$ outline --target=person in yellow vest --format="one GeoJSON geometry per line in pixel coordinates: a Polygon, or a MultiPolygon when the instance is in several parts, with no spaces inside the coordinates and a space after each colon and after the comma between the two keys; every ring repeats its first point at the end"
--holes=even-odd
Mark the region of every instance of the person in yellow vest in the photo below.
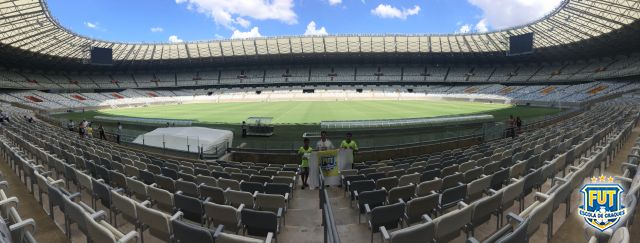
{"type": "Polygon", "coordinates": [[[310,142],[309,138],[304,138],[304,144],[303,146],[299,148],[298,153],[301,157],[301,174],[302,184],[301,188],[304,189],[308,186],[307,181],[308,181],[309,173],[309,161],[313,148],[309,146],[310,142]]]}
{"type": "Polygon", "coordinates": [[[353,140],[352,139],[352,132],[351,134],[350,132],[346,134],[346,139],[342,141],[340,147],[343,149],[350,149],[353,151],[354,159],[355,161],[355,155],[358,150],[358,146],[356,142],[353,140]]]}

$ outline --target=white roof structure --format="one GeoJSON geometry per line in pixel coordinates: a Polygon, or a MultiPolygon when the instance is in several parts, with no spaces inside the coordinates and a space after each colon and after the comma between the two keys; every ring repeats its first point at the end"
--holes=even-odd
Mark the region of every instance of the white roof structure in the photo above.
{"type": "MultiPolygon", "coordinates": [[[[93,39],[79,35],[59,24],[48,10],[45,0],[0,0],[0,46],[6,46],[21,50],[26,54],[41,55],[50,59],[59,58],[80,60],[87,58],[89,47],[113,48],[113,60],[117,62],[136,61],[197,60],[210,60],[243,57],[247,58],[265,56],[307,56],[341,54],[416,54],[489,53],[504,52],[508,50],[508,38],[512,36],[531,32],[535,34],[534,45],[536,49],[564,46],[573,47],[577,44],[584,46],[599,45],[616,47],[608,41],[589,41],[598,37],[620,35],[619,31],[629,33],[637,32],[637,22],[640,17],[640,0],[565,0],[553,11],[543,18],[525,25],[486,33],[451,34],[379,35],[366,34],[350,35],[310,36],[293,36],[227,40],[213,40],[178,43],[125,43],[93,39]]],[[[629,39],[629,35],[619,40],[629,39]]]]}
{"type": "Polygon", "coordinates": [[[198,153],[198,148],[203,147],[204,154],[223,154],[227,148],[233,141],[233,132],[226,130],[215,129],[200,127],[171,127],[167,128],[158,128],[150,132],[138,136],[133,142],[139,144],[160,148],[164,148],[181,151],[185,151],[193,153],[198,153]]]}

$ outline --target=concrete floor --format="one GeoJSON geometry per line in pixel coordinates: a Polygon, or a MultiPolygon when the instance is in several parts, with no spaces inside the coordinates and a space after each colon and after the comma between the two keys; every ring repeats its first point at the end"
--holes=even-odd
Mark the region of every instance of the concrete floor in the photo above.
{"type": "MultiPolygon", "coordinates": [[[[318,208],[318,190],[303,190],[296,188],[288,210],[286,214],[286,225],[278,236],[278,242],[282,243],[295,242],[323,242],[323,228],[321,224],[321,212],[318,208]]],[[[33,195],[11,170],[8,164],[3,161],[0,164],[0,171],[10,186],[7,195],[19,197],[20,203],[18,210],[23,218],[33,218],[37,224],[37,230],[35,236],[38,242],[69,242],[63,233],[64,225],[64,216],[58,209],[54,209],[55,221],[50,220],[46,212],[33,195]]],[[[328,191],[339,233],[342,242],[370,242],[370,231],[365,223],[366,219],[362,217],[362,223],[358,223],[358,217],[356,209],[350,206],[348,198],[344,194],[342,188],[328,188],[328,191]]],[[[571,215],[565,219],[564,214],[565,209],[563,204],[554,214],[554,234],[550,242],[566,243],[573,242],[586,242],[583,231],[583,220],[575,214],[582,195],[575,191],[572,195],[572,202],[571,215]]],[[[620,164],[626,160],[628,154],[640,132],[640,128],[636,128],[622,149],[605,172],[607,176],[620,174],[620,164]]],[[[475,237],[481,240],[492,234],[495,230],[496,225],[495,216],[488,222],[476,228],[475,237]]],[[[533,236],[529,242],[546,242],[547,226],[543,225],[533,236]]],[[[71,228],[72,242],[86,242],[86,239],[74,224],[71,228]]],[[[118,227],[124,233],[134,230],[133,225],[117,217],[118,227]]],[[[631,239],[640,239],[640,230],[637,227],[630,229],[631,239]]],[[[163,242],[145,232],[145,242],[163,242]]],[[[82,195],[82,202],[90,204],[92,198],[85,191],[82,195]]],[[[464,242],[467,236],[462,234],[452,242],[464,242]]],[[[532,195],[525,199],[525,205],[530,205],[534,199],[532,195]]],[[[375,234],[373,242],[381,242],[379,234],[375,234]]],[[[542,191],[548,190],[550,186],[549,182],[543,186],[542,191]]],[[[514,206],[507,211],[518,213],[518,209],[514,206]]],[[[48,205],[47,197],[44,195],[43,204],[48,205]]],[[[76,191],[75,185],[71,185],[70,191],[76,191]]],[[[636,212],[636,219],[640,217],[640,212],[636,212]]],[[[101,204],[97,208],[102,209],[101,204]]]]}

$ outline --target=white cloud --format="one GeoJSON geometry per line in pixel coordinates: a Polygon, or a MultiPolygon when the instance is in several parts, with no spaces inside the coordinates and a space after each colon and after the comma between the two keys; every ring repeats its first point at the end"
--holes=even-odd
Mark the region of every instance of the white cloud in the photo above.
{"type": "Polygon", "coordinates": [[[232,35],[231,38],[232,39],[240,39],[253,38],[262,37],[262,36],[259,32],[259,28],[257,27],[253,27],[250,31],[246,32],[243,32],[238,30],[234,30],[232,35]]]}
{"type": "Polygon", "coordinates": [[[471,25],[467,24],[463,24],[465,25],[462,25],[456,33],[463,33],[461,34],[469,33],[471,30],[471,25]]]}
{"type": "Polygon", "coordinates": [[[342,0],[328,0],[329,4],[332,6],[338,5],[342,3],[342,0]]]}
{"type": "Polygon", "coordinates": [[[151,30],[150,31],[154,33],[162,32],[165,30],[161,27],[153,27],[149,29],[151,30]]]}
{"type": "Polygon", "coordinates": [[[84,22],[85,26],[87,26],[89,28],[96,29],[98,27],[98,23],[86,22],[84,22]]]}
{"type": "Polygon", "coordinates": [[[170,43],[179,43],[183,42],[183,40],[178,38],[176,35],[170,35],[168,39],[170,43]]]}
{"type": "Polygon", "coordinates": [[[294,0],[208,0],[175,0],[177,4],[187,4],[187,9],[192,9],[209,16],[218,24],[226,27],[232,30],[236,30],[236,25],[248,28],[250,24],[245,18],[246,17],[258,20],[277,20],[289,24],[297,24],[297,16],[293,9],[294,5],[294,0]]]}
{"type": "MultiPolygon", "coordinates": [[[[488,25],[499,29],[521,25],[539,19],[548,13],[560,4],[564,0],[468,0],[469,3],[481,9],[483,13],[482,17],[485,21],[483,24],[484,28],[488,25]]],[[[476,25],[476,29],[481,32],[481,26],[476,25]]]]}
{"type": "Polygon", "coordinates": [[[321,27],[319,30],[317,27],[315,21],[311,21],[307,26],[306,30],[304,34],[306,36],[310,36],[308,35],[315,36],[319,36],[328,35],[328,33],[325,27],[321,27]]]}
{"type": "Polygon", "coordinates": [[[405,19],[409,16],[416,15],[420,12],[421,9],[420,6],[416,5],[413,8],[407,9],[404,8],[402,9],[397,8],[388,4],[379,4],[376,8],[371,10],[372,14],[382,18],[392,18],[405,19]]]}
{"type": "Polygon", "coordinates": [[[101,26],[99,22],[84,22],[84,25],[89,28],[92,29],[104,32],[106,32],[106,29],[101,26]]]}
{"type": "Polygon", "coordinates": [[[475,31],[482,33],[483,33],[488,31],[487,20],[485,19],[481,19],[475,26],[475,31]]]}
{"type": "Polygon", "coordinates": [[[250,21],[245,19],[241,17],[237,17],[235,20],[235,24],[236,23],[244,28],[249,28],[251,26],[251,22],[250,21]]]}

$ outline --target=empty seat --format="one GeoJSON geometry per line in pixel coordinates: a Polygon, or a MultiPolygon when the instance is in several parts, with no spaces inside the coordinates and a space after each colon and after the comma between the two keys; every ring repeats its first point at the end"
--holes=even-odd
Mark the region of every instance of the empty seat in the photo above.
{"type": "Polygon", "coordinates": [[[204,211],[202,203],[198,198],[187,196],[177,192],[174,196],[174,205],[175,209],[180,211],[183,213],[183,217],[187,219],[201,224],[202,226],[204,223],[204,211]]]}
{"type": "Polygon", "coordinates": [[[275,213],[266,211],[260,211],[248,209],[244,208],[241,212],[241,221],[248,235],[263,237],[267,237],[271,232],[275,237],[277,243],[277,235],[279,232],[278,216],[275,213]]]}
{"type": "Polygon", "coordinates": [[[405,212],[405,203],[399,202],[394,204],[382,206],[377,207],[373,209],[370,209],[368,204],[364,205],[366,213],[368,217],[368,225],[371,232],[371,242],[373,242],[373,234],[379,232],[382,226],[386,229],[394,229],[399,227],[401,221],[404,216],[405,212]]]}
{"type": "Polygon", "coordinates": [[[241,228],[240,213],[244,207],[244,204],[242,204],[237,208],[228,205],[216,204],[218,203],[205,202],[204,204],[205,216],[206,214],[208,224],[217,227],[220,225],[224,225],[224,229],[230,231],[237,233],[241,228]]]}
{"type": "Polygon", "coordinates": [[[195,225],[176,219],[171,221],[173,232],[173,242],[178,243],[207,243],[214,242],[214,234],[215,232],[207,228],[195,225]]]}
{"type": "Polygon", "coordinates": [[[380,226],[380,232],[383,239],[388,241],[391,243],[417,243],[430,242],[434,239],[435,231],[435,226],[432,221],[429,217],[425,217],[428,221],[423,223],[418,224],[402,229],[400,229],[390,233],[388,233],[385,226],[380,226]]]}
{"type": "Polygon", "coordinates": [[[254,208],[254,198],[253,194],[248,192],[231,190],[226,190],[225,195],[228,204],[234,206],[234,207],[238,207],[242,204],[243,204],[248,208],[254,208]]]}

